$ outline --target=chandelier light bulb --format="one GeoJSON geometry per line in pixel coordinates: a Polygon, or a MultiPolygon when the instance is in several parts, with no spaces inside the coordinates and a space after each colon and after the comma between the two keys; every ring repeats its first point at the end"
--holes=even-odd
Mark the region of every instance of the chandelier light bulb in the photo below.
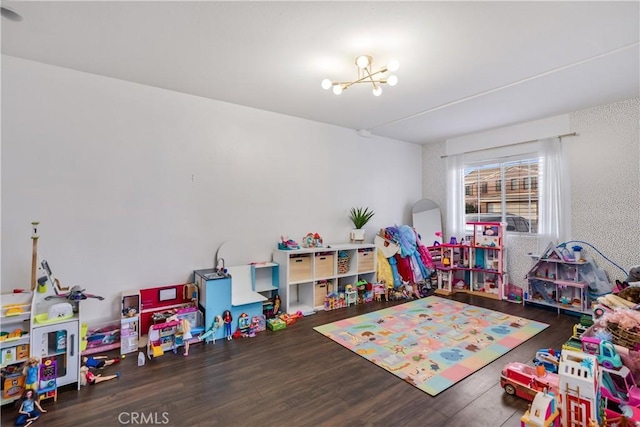
{"type": "Polygon", "coordinates": [[[397,71],[399,67],[399,62],[396,60],[391,60],[387,66],[388,71],[393,72],[397,71]]]}
{"type": "Polygon", "coordinates": [[[368,56],[362,55],[356,58],[356,64],[360,69],[364,69],[368,67],[370,64],[370,59],[368,56]]]}
{"type": "Polygon", "coordinates": [[[335,95],[339,95],[341,94],[343,90],[341,85],[334,85],[332,90],[335,95]]]}
{"type": "Polygon", "coordinates": [[[378,87],[373,88],[372,92],[374,96],[380,96],[382,92],[382,90],[380,86],[376,86],[378,87]]]}
{"type": "Polygon", "coordinates": [[[398,77],[394,75],[391,75],[387,77],[387,83],[389,86],[393,86],[397,85],[398,81],[398,77]]]}
{"type": "Polygon", "coordinates": [[[332,81],[328,79],[323,79],[321,83],[322,88],[326,90],[330,89],[332,85],[332,81]]]}

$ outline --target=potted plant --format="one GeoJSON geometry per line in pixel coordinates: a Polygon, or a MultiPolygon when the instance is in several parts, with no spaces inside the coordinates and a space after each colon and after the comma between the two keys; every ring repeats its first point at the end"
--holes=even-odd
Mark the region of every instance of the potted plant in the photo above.
{"type": "Polygon", "coordinates": [[[371,210],[367,207],[363,208],[362,207],[350,208],[349,216],[355,228],[351,232],[350,237],[352,242],[357,241],[364,241],[364,237],[365,231],[363,228],[371,219],[374,216],[375,212],[371,210]]]}

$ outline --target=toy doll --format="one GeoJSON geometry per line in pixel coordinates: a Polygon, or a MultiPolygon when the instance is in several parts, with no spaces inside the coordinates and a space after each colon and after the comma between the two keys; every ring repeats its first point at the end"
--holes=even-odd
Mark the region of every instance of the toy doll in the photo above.
{"type": "Polygon", "coordinates": [[[274,299],[273,312],[273,316],[276,318],[280,310],[281,301],[279,295],[275,295],[274,299]]]}
{"type": "Polygon", "coordinates": [[[421,296],[418,291],[418,287],[416,284],[409,282],[404,282],[403,297],[404,295],[406,299],[412,299],[414,298],[419,299],[422,297],[421,296]]]}
{"type": "Polygon", "coordinates": [[[225,310],[222,316],[224,324],[224,333],[227,339],[228,340],[232,340],[232,321],[233,319],[230,311],[229,310],[225,310]]]}
{"type": "Polygon", "coordinates": [[[103,376],[100,374],[96,375],[91,372],[87,366],[82,366],[80,369],[80,386],[93,385],[105,381],[106,381],[121,377],[119,372],[113,375],[103,376]]]}
{"type": "Polygon", "coordinates": [[[25,389],[31,389],[35,390],[38,388],[39,370],[39,362],[38,358],[30,357],[23,367],[23,374],[25,377],[25,389]]]}
{"type": "Polygon", "coordinates": [[[182,337],[182,341],[185,347],[184,356],[188,356],[189,346],[189,340],[192,339],[191,329],[191,325],[190,322],[186,319],[182,319],[181,322],[182,337]]]}
{"type": "Polygon", "coordinates": [[[216,315],[209,330],[203,334],[199,336],[199,341],[205,340],[205,343],[212,342],[215,344],[215,334],[217,330],[223,325],[223,321],[220,315],[216,315]]]}
{"type": "Polygon", "coordinates": [[[113,359],[108,359],[107,356],[91,356],[87,357],[83,357],[83,361],[86,366],[90,368],[95,368],[100,369],[106,366],[109,366],[116,363],[120,363],[120,358],[117,357],[113,359]]]}
{"type": "Polygon", "coordinates": [[[46,413],[47,411],[42,408],[39,402],[36,394],[33,389],[27,388],[24,392],[22,398],[18,416],[15,422],[15,426],[30,426],[34,421],[38,419],[41,413],[46,413]]]}

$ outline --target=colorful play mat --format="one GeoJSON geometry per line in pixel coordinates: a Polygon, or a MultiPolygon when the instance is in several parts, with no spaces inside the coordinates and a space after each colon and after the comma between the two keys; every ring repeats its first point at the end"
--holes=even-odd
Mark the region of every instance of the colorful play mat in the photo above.
{"type": "Polygon", "coordinates": [[[550,325],[435,296],[431,296],[378,311],[319,326],[315,330],[409,383],[433,396],[438,394],[523,343],[550,325]]]}

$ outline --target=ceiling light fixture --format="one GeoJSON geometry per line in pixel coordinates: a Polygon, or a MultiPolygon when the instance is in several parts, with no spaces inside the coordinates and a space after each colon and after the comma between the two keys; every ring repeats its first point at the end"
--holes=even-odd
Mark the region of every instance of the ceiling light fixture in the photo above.
{"type": "Polygon", "coordinates": [[[349,82],[335,82],[329,79],[324,79],[321,83],[322,88],[326,90],[332,89],[334,94],[339,95],[345,90],[356,83],[369,83],[373,85],[372,92],[374,96],[379,96],[382,92],[381,84],[387,84],[394,87],[398,82],[397,76],[385,73],[394,72],[400,67],[398,61],[393,60],[386,66],[374,72],[372,70],[372,64],[373,60],[371,56],[365,55],[361,55],[354,60],[357,67],[357,79],[349,82]]]}

